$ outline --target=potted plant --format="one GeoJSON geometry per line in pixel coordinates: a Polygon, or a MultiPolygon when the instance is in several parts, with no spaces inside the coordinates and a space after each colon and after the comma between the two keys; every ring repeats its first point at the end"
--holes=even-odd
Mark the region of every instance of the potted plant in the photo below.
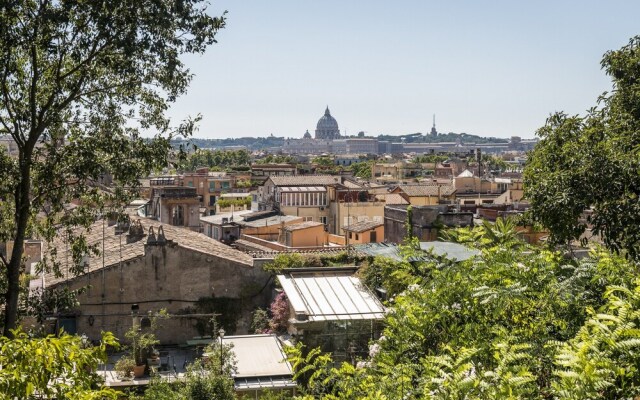
{"type": "Polygon", "coordinates": [[[123,380],[129,380],[134,372],[135,365],[135,361],[133,359],[130,355],[123,355],[115,364],[114,369],[118,377],[123,380]]]}
{"type": "Polygon", "coordinates": [[[154,346],[160,343],[156,337],[152,329],[149,331],[144,331],[140,328],[134,325],[125,333],[125,337],[131,342],[131,356],[135,362],[134,377],[138,378],[144,375],[144,373],[146,366],[146,360],[150,356],[154,346]]]}
{"type": "Polygon", "coordinates": [[[142,328],[141,325],[134,323],[128,331],[123,335],[130,341],[131,356],[136,365],[133,372],[134,377],[138,378],[142,376],[147,366],[147,358],[150,358],[155,352],[154,346],[161,343],[156,337],[155,332],[157,325],[157,318],[166,316],[166,312],[163,310],[151,318],[146,328],[142,328]]]}

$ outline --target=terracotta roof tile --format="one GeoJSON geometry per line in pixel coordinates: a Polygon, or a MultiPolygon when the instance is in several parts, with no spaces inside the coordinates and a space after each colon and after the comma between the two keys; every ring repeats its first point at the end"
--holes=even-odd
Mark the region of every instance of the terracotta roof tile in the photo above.
{"type": "MultiPolygon", "coordinates": [[[[158,234],[158,228],[162,226],[165,238],[181,247],[205,254],[235,261],[241,264],[252,266],[253,262],[252,257],[241,251],[234,249],[203,234],[192,231],[186,228],[167,225],[154,220],[142,218],[140,221],[144,229],[144,235],[138,240],[127,243],[127,232],[120,234],[116,234],[115,227],[104,224],[104,238],[103,234],[103,221],[96,221],[85,234],[88,245],[96,245],[102,254],[89,256],[87,272],[92,272],[124,262],[130,261],[136,258],[144,256],[144,249],[147,242],[150,227],[153,227],[156,235],[158,234]]],[[[70,277],[70,270],[73,264],[71,253],[61,236],[50,245],[57,249],[57,260],[60,264],[61,277],[56,277],[52,272],[45,275],[46,287],[61,282],[70,277]]]]}
{"type": "Polygon", "coordinates": [[[389,205],[405,204],[409,204],[409,202],[403,198],[400,194],[394,193],[390,193],[388,194],[375,196],[379,199],[385,201],[386,204],[389,205]]]}
{"type": "Polygon", "coordinates": [[[303,229],[305,229],[318,226],[323,225],[323,223],[314,221],[308,221],[300,223],[294,224],[284,226],[282,229],[286,231],[293,231],[303,229]]]}
{"type": "Polygon", "coordinates": [[[383,222],[373,221],[364,221],[356,223],[346,226],[342,227],[345,231],[349,231],[358,233],[363,232],[374,229],[375,228],[384,225],[384,223],[383,222]]]}
{"type": "Polygon", "coordinates": [[[433,196],[449,196],[453,194],[456,190],[454,186],[450,185],[439,185],[435,183],[430,184],[416,185],[399,185],[400,190],[410,197],[433,196]]]}

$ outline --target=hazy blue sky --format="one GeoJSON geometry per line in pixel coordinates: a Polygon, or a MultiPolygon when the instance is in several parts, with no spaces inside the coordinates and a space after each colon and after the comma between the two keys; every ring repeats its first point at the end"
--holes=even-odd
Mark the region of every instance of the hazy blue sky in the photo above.
{"type": "Polygon", "coordinates": [[[439,132],[464,132],[488,136],[507,137],[513,135],[531,138],[552,111],[564,110],[569,113],[580,113],[594,105],[598,95],[612,86],[599,66],[603,52],[626,45],[630,37],[640,33],[640,1],[452,1],[406,1],[212,0],[211,13],[228,10],[228,25],[218,36],[219,43],[211,47],[205,55],[185,59],[195,76],[188,95],[178,100],[171,113],[177,118],[200,113],[203,117],[197,137],[217,138],[270,135],[300,138],[306,129],[313,133],[317,121],[328,104],[343,133],[353,134],[363,130],[369,135],[429,132],[434,114],[439,132]]]}

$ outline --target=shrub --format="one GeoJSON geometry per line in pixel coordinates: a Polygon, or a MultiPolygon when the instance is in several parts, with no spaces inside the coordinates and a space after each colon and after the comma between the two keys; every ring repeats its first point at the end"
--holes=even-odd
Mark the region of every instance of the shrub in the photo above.
{"type": "Polygon", "coordinates": [[[271,330],[277,333],[283,333],[287,330],[288,322],[290,314],[288,302],[285,292],[280,292],[282,293],[278,294],[270,306],[270,310],[272,317],[269,324],[271,330]]]}

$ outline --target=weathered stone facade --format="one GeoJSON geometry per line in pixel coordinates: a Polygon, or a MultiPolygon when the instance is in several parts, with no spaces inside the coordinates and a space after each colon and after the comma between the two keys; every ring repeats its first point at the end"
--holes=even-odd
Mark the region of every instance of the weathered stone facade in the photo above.
{"type": "MultiPolygon", "coordinates": [[[[446,205],[439,206],[413,206],[411,221],[413,236],[417,237],[420,241],[430,241],[437,240],[438,230],[441,226],[454,227],[458,227],[473,226],[473,213],[465,212],[449,212],[446,205]]],[[[384,227],[385,241],[391,243],[401,243],[406,236],[407,209],[407,205],[397,205],[393,206],[385,206],[384,213],[384,227]]]]}
{"type": "MultiPolygon", "coordinates": [[[[229,248],[203,235],[191,232],[186,229],[171,227],[166,234],[166,240],[155,240],[146,234],[134,241],[130,237],[122,238],[124,256],[121,262],[116,262],[119,249],[111,227],[108,233],[108,261],[102,268],[99,258],[92,258],[89,272],[81,276],[55,281],[46,286],[67,287],[71,289],[89,288],[79,298],[80,306],[66,316],[75,318],[76,331],[80,334],[84,333],[91,339],[99,339],[101,331],[110,331],[123,341],[124,334],[132,325],[132,304],[138,304],[140,317],[164,309],[173,317],[160,320],[157,336],[163,344],[171,343],[178,344],[196,336],[211,334],[210,332],[197,332],[195,314],[205,312],[194,307],[199,299],[209,300],[209,304],[221,299],[232,305],[233,315],[223,315],[221,319],[234,322],[235,327],[225,326],[229,334],[248,333],[251,311],[257,306],[266,307],[270,300],[270,276],[259,267],[255,267],[250,257],[245,254],[229,248]]],[[[200,324],[212,317],[200,315],[200,324]]]]}

